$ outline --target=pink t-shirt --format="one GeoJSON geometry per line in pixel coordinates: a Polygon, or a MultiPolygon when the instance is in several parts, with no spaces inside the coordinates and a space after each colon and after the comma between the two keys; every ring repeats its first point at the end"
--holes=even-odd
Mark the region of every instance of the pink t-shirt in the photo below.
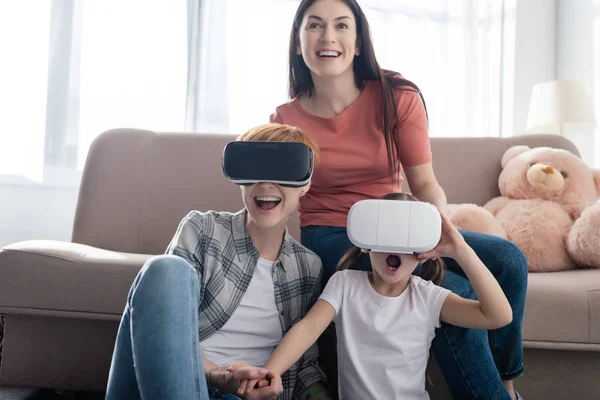
{"type": "MultiPolygon", "coordinates": [[[[391,192],[400,192],[402,182],[401,177],[395,182],[389,174],[387,155],[381,113],[381,84],[377,81],[369,81],[354,102],[340,114],[332,118],[324,118],[313,115],[304,110],[296,98],[278,107],[271,117],[271,121],[295,126],[301,129],[316,141],[320,149],[320,163],[314,170],[311,188],[300,200],[299,206],[301,226],[318,225],[345,227],[349,208],[358,200],[377,198],[391,192]]],[[[400,163],[405,166],[415,166],[432,161],[428,132],[428,124],[424,106],[418,94],[410,88],[395,91],[399,121],[398,138],[400,163]]]]}

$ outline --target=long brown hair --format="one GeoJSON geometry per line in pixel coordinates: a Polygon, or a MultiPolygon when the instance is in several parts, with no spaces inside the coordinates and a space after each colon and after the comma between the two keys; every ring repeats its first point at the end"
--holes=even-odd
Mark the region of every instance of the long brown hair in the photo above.
{"type": "MultiPolygon", "coordinates": [[[[434,283],[439,285],[443,278],[444,272],[444,261],[439,257],[434,260],[429,260],[425,261],[420,269],[420,270],[415,274],[423,279],[432,281],[434,283]]],[[[360,261],[361,257],[368,256],[367,254],[362,252],[360,248],[354,246],[341,258],[336,269],[339,271],[347,269],[351,269],[362,270],[360,261]]],[[[418,201],[418,199],[410,194],[400,193],[390,193],[380,198],[382,199],[393,200],[414,201],[418,201]]]]}
{"type": "MultiPolygon", "coordinates": [[[[356,20],[357,36],[357,43],[360,50],[359,55],[355,57],[353,65],[356,86],[362,89],[367,81],[379,81],[382,89],[382,124],[386,145],[389,172],[395,179],[399,178],[398,173],[399,151],[394,132],[397,130],[399,121],[397,111],[394,89],[414,91],[418,94],[422,101],[427,116],[427,110],[423,96],[416,84],[401,77],[399,73],[394,71],[384,70],[378,64],[370,35],[369,25],[365,15],[356,0],[343,0],[352,11],[356,20]]],[[[305,63],[302,56],[296,53],[299,40],[299,31],[306,11],[316,0],[302,0],[296,12],[290,36],[289,55],[289,95],[291,99],[306,92],[311,97],[314,85],[309,69],[305,63]]]]}

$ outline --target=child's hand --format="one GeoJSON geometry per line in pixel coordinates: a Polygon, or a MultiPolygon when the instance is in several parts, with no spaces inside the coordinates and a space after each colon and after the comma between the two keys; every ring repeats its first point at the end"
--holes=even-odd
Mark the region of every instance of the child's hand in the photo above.
{"type": "Polygon", "coordinates": [[[268,400],[275,399],[283,390],[281,380],[273,379],[274,375],[270,373],[267,369],[249,365],[242,361],[236,361],[227,368],[228,372],[222,390],[231,393],[236,393],[242,382],[252,380],[260,381],[259,388],[244,396],[239,396],[243,399],[252,400],[268,400]],[[269,385],[270,381],[275,384],[269,385]]]}
{"type": "Polygon", "coordinates": [[[241,398],[247,400],[262,400],[273,399],[283,392],[283,388],[280,375],[276,375],[269,372],[264,379],[246,379],[241,381],[236,394],[241,398]]]}
{"type": "Polygon", "coordinates": [[[467,245],[463,237],[454,226],[447,216],[443,212],[439,211],[442,219],[442,228],[440,241],[434,249],[428,252],[419,254],[418,257],[420,260],[435,259],[438,257],[445,257],[456,258],[456,255],[467,245]]]}

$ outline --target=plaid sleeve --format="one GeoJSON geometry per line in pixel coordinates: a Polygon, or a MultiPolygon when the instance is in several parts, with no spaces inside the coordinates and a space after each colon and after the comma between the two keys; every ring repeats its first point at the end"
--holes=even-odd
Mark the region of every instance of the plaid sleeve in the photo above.
{"type": "MultiPolygon", "coordinates": [[[[296,384],[294,390],[294,399],[299,399],[302,394],[311,386],[318,383],[326,383],[327,381],[325,374],[318,364],[318,347],[316,342],[303,354],[298,365],[296,384]]],[[[319,276],[314,285],[306,311],[306,313],[311,309],[318,299],[320,294],[320,286],[322,271],[322,265],[321,260],[317,258],[317,261],[320,272],[319,276]]]]}
{"type": "Polygon", "coordinates": [[[175,234],[167,248],[166,254],[176,255],[184,259],[201,274],[203,269],[199,253],[200,247],[200,241],[204,232],[204,214],[197,211],[190,211],[182,220],[179,225],[175,234]]]}

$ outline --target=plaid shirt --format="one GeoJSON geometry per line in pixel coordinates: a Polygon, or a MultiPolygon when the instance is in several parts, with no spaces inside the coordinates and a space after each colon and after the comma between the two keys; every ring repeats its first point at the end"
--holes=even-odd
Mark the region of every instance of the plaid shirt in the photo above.
{"type": "MultiPolygon", "coordinates": [[[[235,214],[211,211],[204,213],[192,211],[181,221],[175,235],[167,249],[167,253],[182,257],[196,269],[200,283],[199,338],[201,342],[223,327],[237,308],[249,285],[259,258],[259,254],[246,230],[245,221],[246,212],[244,208],[235,214]]],[[[318,256],[295,241],[286,230],[279,258],[274,267],[273,279],[276,303],[279,311],[282,334],[286,334],[296,322],[300,321],[317,300],[319,295],[322,264],[318,256]]],[[[282,377],[284,391],[279,399],[298,399],[307,388],[316,383],[325,382],[325,376],[318,364],[318,349],[315,343],[282,377]]]]}

